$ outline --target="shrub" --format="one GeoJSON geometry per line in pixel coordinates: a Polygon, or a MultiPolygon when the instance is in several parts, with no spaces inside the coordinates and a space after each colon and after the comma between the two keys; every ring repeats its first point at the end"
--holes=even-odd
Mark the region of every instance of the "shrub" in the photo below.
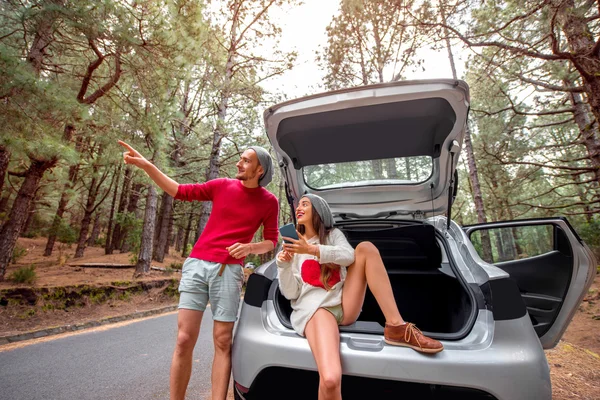
{"type": "Polygon", "coordinates": [[[173,270],[181,270],[183,265],[182,263],[174,262],[173,262],[169,265],[168,269],[169,268],[173,270]]]}
{"type": "Polygon", "coordinates": [[[18,245],[15,245],[12,256],[11,261],[13,264],[16,263],[16,262],[27,254],[27,249],[18,245]]]}
{"type": "Polygon", "coordinates": [[[131,292],[127,290],[126,290],[119,294],[118,299],[124,301],[130,301],[131,299],[131,292]]]}
{"type": "Polygon", "coordinates": [[[18,269],[17,271],[13,272],[10,278],[13,282],[18,283],[23,283],[32,284],[37,278],[34,265],[30,265],[29,267],[23,267],[18,269]]]}
{"type": "Polygon", "coordinates": [[[577,231],[581,237],[595,253],[597,257],[600,257],[600,220],[592,220],[591,222],[582,224],[577,227],[577,231]]]}
{"type": "Polygon", "coordinates": [[[78,238],[78,234],[77,230],[72,227],[72,225],[63,220],[62,220],[57,232],[56,231],[58,241],[67,244],[72,244],[76,242],[78,238]]]}
{"type": "Polygon", "coordinates": [[[48,235],[52,234],[56,235],[56,238],[59,242],[67,244],[72,244],[76,242],[78,238],[78,232],[74,229],[72,225],[68,220],[64,219],[60,219],[59,223],[55,228],[53,223],[48,229],[46,233],[48,235]]]}

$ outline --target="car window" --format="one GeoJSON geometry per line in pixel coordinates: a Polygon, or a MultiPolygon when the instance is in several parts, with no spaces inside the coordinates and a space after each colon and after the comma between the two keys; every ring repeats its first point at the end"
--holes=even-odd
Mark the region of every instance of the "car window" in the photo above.
{"type": "Polygon", "coordinates": [[[431,176],[433,169],[432,157],[427,156],[417,156],[415,157],[401,157],[384,159],[312,165],[304,167],[303,171],[305,183],[312,189],[323,189],[353,186],[386,185],[396,185],[400,184],[409,185],[425,182],[431,176]]]}
{"type": "Polygon", "coordinates": [[[474,230],[470,235],[471,242],[481,258],[486,262],[493,263],[522,259],[545,254],[554,250],[553,224],[537,225],[519,226],[474,230]]]}

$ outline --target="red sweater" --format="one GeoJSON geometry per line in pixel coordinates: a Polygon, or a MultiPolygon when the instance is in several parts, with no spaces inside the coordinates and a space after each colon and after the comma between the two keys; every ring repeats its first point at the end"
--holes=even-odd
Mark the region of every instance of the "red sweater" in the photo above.
{"type": "Polygon", "coordinates": [[[189,201],[213,201],[212,210],[206,226],[200,236],[191,253],[190,257],[208,261],[229,264],[243,264],[244,259],[236,259],[230,256],[226,248],[236,243],[250,243],[256,231],[263,225],[264,227],[263,234],[264,240],[271,240],[276,247],[278,239],[278,215],[279,207],[277,198],[271,193],[262,187],[254,188],[246,188],[239,180],[223,178],[212,180],[202,184],[180,184],[175,199],[189,201]]]}

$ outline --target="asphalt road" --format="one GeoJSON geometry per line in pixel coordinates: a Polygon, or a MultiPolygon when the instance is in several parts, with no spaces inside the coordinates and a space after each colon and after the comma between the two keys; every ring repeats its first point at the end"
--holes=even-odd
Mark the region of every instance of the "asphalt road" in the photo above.
{"type": "MultiPolygon", "coordinates": [[[[0,352],[0,400],[90,400],[95,399],[116,400],[169,399],[169,370],[176,337],[176,313],[139,321],[122,326],[97,329],[66,337],[60,337],[47,341],[0,352]]],[[[213,354],[212,333],[212,315],[207,308],[194,354],[193,372],[186,399],[207,399],[210,393],[210,373],[213,354]]]]}

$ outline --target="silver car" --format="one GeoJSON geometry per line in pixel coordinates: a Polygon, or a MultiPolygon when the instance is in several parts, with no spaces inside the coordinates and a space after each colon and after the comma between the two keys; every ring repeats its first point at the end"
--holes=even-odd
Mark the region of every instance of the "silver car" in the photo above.
{"type": "MultiPolygon", "coordinates": [[[[366,240],[376,244],[386,265],[398,306],[405,320],[415,323],[427,335],[442,341],[446,350],[435,355],[425,355],[408,348],[385,345],[383,334],[384,317],[369,291],[357,323],[340,328],[343,399],[446,399],[551,400],[550,372],[543,350],[556,346],[591,284],[597,263],[591,251],[564,218],[511,221],[460,227],[449,216],[457,184],[456,165],[465,131],[469,104],[469,89],[464,81],[436,80],[391,83],[329,92],[283,103],[265,110],[266,132],[276,151],[286,183],[286,197],[293,210],[303,193],[317,193],[329,202],[337,225],[353,245],[366,240]]],[[[258,267],[249,280],[234,337],[233,366],[235,399],[316,399],[319,375],[308,342],[293,331],[290,322],[291,305],[279,291],[275,260],[258,267]]]]}

